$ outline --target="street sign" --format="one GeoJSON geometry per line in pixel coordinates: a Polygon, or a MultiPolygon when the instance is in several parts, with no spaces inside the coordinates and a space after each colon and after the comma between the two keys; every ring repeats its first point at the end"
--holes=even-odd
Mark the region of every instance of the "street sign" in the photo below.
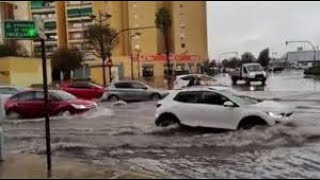
{"type": "Polygon", "coordinates": [[[25,40],[29,39],[32,40],[37,38],[38,37],[37,34],[35,27],[35,22],[33,21],[21,21],[9,20],[5,20],[4,23],[4,35],[5,39],[10,39],[25,40]]]}

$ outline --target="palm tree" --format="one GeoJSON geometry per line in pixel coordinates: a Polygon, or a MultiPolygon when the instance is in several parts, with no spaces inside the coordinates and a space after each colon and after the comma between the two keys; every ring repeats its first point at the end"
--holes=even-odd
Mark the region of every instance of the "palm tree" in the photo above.
{"type": "Polygon", "coordinates": [[[170,13],[168,9],[164,7],[161,7],[156,14],[156,16],[155,23],[157,27],[161,32],[164,38],[165,50],[166,54],[167,66],[168,70],[167,77],[168,83],[168,87],[170,90],[172,85],[171,80],[171,74],[170,61],[169,57],[170,53],[169,48],[169,41],[170,29],[172,22],[170,13]]]}

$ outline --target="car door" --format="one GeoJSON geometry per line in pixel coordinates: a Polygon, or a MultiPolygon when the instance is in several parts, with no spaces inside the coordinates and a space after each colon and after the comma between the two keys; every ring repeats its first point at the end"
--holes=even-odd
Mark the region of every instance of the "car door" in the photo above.
{"type": "Polygon", "coordinates": [[[172,103],[171,108],[170,106],[169,112],[175,114],[182,124],[184,124],[192,126],[201,126],[201,120],[199,117],[200,113],[202,113],[201,109],[198,104],[200,100],[202,93],[201,91],[184,91],[179,93],[178,93],[176,97],[174,99],[175,103],[172,103]]]}
{"type": "Polygon", "coordinates": [[[146,100],[150,99],[150,95],[149,95],[147,90],[148,88],[142,84],[140,83],[131,83],[131,93],[135,96],[132,96],[136,99],[134,100],[146,100]]]}
{"type": "Polygon", "coordinates": [[[210,91],[203,91],[202,94],[198,109],[199,117],[204,126],[219,128],[228,129],[234,129],[236,125],[235,125],[238,121],[237,122],[235,118],[240,117],[240,111],[238,107],[226,107],[225,108],[224,103],[231,100],[219,93],[210,91]]]}
{"type": "Polygon", "coordinates": [[[36,92],[30,91],[31,92],[27,92],[20,94],[19,99],[18,105],[19,113],[21,113],[24,117],[28,117],[32,118],[39,117],[43,116],[43,105],[44,107],[43,98],[41,103],[38,98],[37,100],[36,97],[36,92]]]}
{"type": "Polygon", "coordinates": [[[132,88],[131,83],[125,82],[114,83],[114,88],[111,88],[111,94],[117,95],[120,99],[128,101],[133,100],[135,99],[134,94],[132,90],[132,88]]]}

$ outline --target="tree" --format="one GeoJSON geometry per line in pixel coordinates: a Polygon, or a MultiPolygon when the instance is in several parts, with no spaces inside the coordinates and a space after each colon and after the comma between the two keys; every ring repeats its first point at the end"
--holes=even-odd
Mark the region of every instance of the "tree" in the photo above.
{"type": "Polygon", "coordinates": [[[70,72],[75,70],[81,67],[82,66],[83,58],[83,54],[79,50],[74,48],[70,49],[66,48],[59,48],[59,49],[55,51],[52,55],[51,60],[51,64],[53,71],[58,72],[63,72],[65,76],[66,79],[70,79],[70,72]]]}
{"type": "Polygon", "coordinates": [[[240,59],[236,57],[232,57],[232,58],[228,60],[226,59],[225,59],[222,61],[223,67],[228,68],[235,68],[240,66],[241,62],[241,61],[240,59]]]}
{"type": "Polygon", "coordinates": [[[170,68],[170,62],[169,55],[170,57],[169,42],[170,29],[172,22],[171,15],[168,9],[164,7],[161,7],[156,14],[156,16],[155,23],[157,27],[161,32],[164,38],[164,42],[167,62],[168,71],[167,78],[168,84],[168,88],[171,89],[172,83],[172,71],[170,68]]]}
{"type": "Polygon", "coordinates": [[[92,45],[95,50],[96,54],[96,56],[101,58],[102,60],[103,66],[102,64],[103,70],[103,75],[104,83],[103,81],[104,86],[106,85],[105,74],[105,70],[104,65],[107,58],[107,57],[111,57],[111,52],[114,47],[118,41],[115,38],[116,34],[116,30],[112,28],[111,28],[109,24],[104,25],[100,24],[94,24],[89,26],[87,31],[86,32],[86,38],[89,39],[89,44],[92,45]]]}
{"type": "Polygon", "coordinates": [[[253,54],[249,52],[245,52],[241,57],[242,59],[242,63],[245,63],[243,64],[247,63],[251,63],[255,61],[256,59],[253,54]]]}
{"type": "Polygon", "coordinates": [[[262,65],[260,66],[267,67],[269,64],[271,59],[269,55],[269,48],[265,48],[267,49],[262,50],[259,55],[258,60],[258,62],[262,65]]]}

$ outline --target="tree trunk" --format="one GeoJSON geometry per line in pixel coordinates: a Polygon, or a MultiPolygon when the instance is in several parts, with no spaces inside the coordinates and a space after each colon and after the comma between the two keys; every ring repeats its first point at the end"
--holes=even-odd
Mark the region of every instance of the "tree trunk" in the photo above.
{"type": "Polygon", "coordinates": [[[165,46],[166,58],[168,71],[167,76],[167,85],[169,90],[172,89],[172,78],[170,64],[170,53],[169,40],[169,36],[168,29],[164,29],[166,30],[163,30],[163,33],[165,42],[165,46]]]}

